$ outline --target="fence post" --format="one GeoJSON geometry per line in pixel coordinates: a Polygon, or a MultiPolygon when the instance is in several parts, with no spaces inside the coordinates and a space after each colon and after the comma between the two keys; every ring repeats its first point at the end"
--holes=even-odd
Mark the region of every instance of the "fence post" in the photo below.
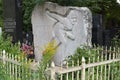
{"type": "Polygon", "coordinates": [[[3,51],[3,64],[5,64],[5,60],[6,56],[5,53],[6,53],[4,49],[3,51]]]}
{"type": "Polygon", "coordinates": [[[54,70],[55,66],[54,62],[52,62],[51,65],[51,80],[56,80],[55,77],[56,76],[55,73],[55,68],[54,70]]]}
{"type": "Polygon", "coordinates": [[[82,57],[82,63],[81,67],[82,65],[81,76],[81,80],[85,80],[85,59],[86,58],[82,57]]]}

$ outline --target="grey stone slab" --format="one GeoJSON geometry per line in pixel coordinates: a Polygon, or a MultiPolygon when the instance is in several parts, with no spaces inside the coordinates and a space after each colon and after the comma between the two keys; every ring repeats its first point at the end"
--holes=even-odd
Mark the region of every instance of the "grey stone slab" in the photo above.
{"type": "Polygon", "coordinates": [[[42,50],[39,49],[43,48],[49,42],[53,39],[56,41],[59,46],[58,46],[56,54],[55,54],[53,59],[56,65],[60,65],[67,56],[74,54],[74,53],[77,48],[77,47],[84,46],[91,46],[92,30],[91,31],[92,25],[92,15],[89,9],[85,7],[82,7],[60,6],[54,3],[48,2],[43,5],[40,6],[38,5],[37,4],[33,11],[32,16],[32,25],[34,38],[35,56],[36,60],[39,61],[42,57],[42,50]]]}

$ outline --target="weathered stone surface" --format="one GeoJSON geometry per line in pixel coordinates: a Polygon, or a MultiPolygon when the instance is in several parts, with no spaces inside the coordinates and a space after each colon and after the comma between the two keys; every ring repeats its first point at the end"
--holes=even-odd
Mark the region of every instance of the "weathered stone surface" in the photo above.
{"type": "Polygon", "coordinates": [[[22,42],[22,31],[23,27],[22,14],[22,0],[3,0],[3,4],[4,10],[3,8],[4,16],[4,29],[5,33],[11,35],[13,38],[12,42],[15,43],[19,41],[22,42]]]}
{"type": "Polygon", "coordinates": [[[42,48],[49,42],[53,39],[56,40],[56,41],[59,46],[57,49],[57,53],[55,54],[54,59],[53,59],[56,65],[60,65],[65,58],[70,55],[74,54],[74,51],[78,48],[76,47],[85,46],[83,45],[91,46],[91,39],[92,35],[91,31],[92,25],[92,17],[91,13],[89,9],[85,7],[70,7],[60,6],[54,3],[53,3],[48,2],[43,5],[39,6],[37,5],[34,9],[32,14],[32,18],[33,32],[34,38],[35,56],[36,60],[39,61],[42,57],[42,52],[41,48],[42,48]]]}

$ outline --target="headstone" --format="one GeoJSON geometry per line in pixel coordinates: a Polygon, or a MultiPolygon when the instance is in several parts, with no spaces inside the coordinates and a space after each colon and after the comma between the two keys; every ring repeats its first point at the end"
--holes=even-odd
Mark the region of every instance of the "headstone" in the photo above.
{"type": "Polygon", "coordinates": [[[102,16],[101,14],[96,14],[94,15],[93,16],[93,22],[92,35],[92,43],[98,45],[103,45],[103,28],[102,23],[103,25],[102,16]]]}
{"type": "Polygon", "coordinates": [[[91,31],[92,25],[92,17],[91,13],[89,9],[85,7],[70,7],[60,6],[54,3],[48,2],[43,5],[37,5],[34,9],[32,15],[32,24],[33,28],[34,42],[35,54],[35,58],[38,62],[42,57],[42,53],[41,48],[42,48],[47,44],[53,39],[56,41],[58,46],[56,54],[55,54],[53,59],[56,65],[60,65],[63,61],[64,59],[70,55],[74,54],[74,53],[77,48],[77,47],[84,46],[91,46],[91,39],[92,35],[91,31]]]}
{"type": "Polygon", "coordinates": [[[4,7],[3,11],[4,9],[4,24],[5,32],[10,35],[13,36],[13,42],[21,41],[22,39],[22,26],[23,28],[22,23],[22,9],[21,2],[22,4],[21,0],[3,0],[4,7]]]}
{"type": "Polygon", "coordinates": [[[103,39],[104,43],[103,41],[104,44],[102,45],[106,46],[110,46],[111,36],[110,38],[111,34],[110,36],[110,30],[104,30],[104,41],[103,39]]]}

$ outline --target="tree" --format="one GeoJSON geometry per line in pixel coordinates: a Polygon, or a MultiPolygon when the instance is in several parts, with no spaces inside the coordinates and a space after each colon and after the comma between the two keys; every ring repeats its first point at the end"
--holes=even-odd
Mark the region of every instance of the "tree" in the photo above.
{"type": "Polygon", "coordinates": [[[33,10],[35,5],[35,1],[33,0],[23,0],[23,5],[22,3],[23,9],[23,21],[24,27],[23,28],[25,32],[26,30],[26,32],[31,30],[32,27],[31,22],[31,18],[32,10],[33,10]]]}
{"type": "Polygon", "coordinates": [[[47,1],[51,1],[52,2],[60,4],[58,5],[67,6],[76,6],[83,7],[87,7],[91,10],[93,14],[96,13],[101,14],[103,15],[104,23],[105,28],[109,28],[113,26],[118,25],[120,26],[120,12],[119,8],[120,10],[120,6],[117,2],[116,4],[116,0],[25,0],[23,1],[23,5],[24,19],[23,17],[24,21],[24,26],[27,27],[28,30],[31,26],[31,19],[30,21],[32,11],[35,5],[38,4],[40,5],[47,1]]]}
{"type": "Polygon", "coordinates": [[[0,27],[3,27],[3,5],[2,0],[0,0],[0,27]]]}

